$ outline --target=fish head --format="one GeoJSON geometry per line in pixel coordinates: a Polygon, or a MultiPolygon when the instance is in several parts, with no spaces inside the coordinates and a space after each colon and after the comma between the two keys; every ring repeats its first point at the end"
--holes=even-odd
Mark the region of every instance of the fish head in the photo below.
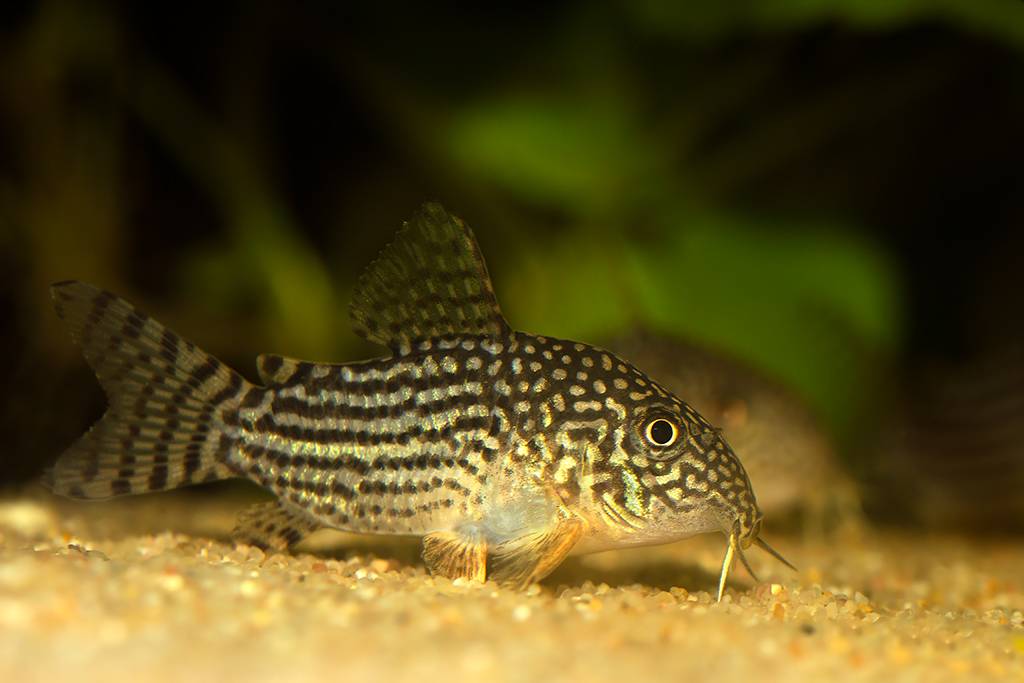
{"type": "MultiPolygon", "coordinates": [[[[516,382],[496,381],[497,394],[515,399],[508,401],[525,426],[543,425],[545,446],[557,445],[561,455],[552,458],[554,487],[562,501],[579,501],[602,546],[639,545],[668,542],[701,533],[721,531],[747,548],[756,539],[762,518],[746,471],[721,432],[685,402],[628,361],[608,351],[581,343],[516,333],[516,356],[505,366],[516,382]],[[535,406],[540,420],[528,420],[530,406],[535,406]],[[532,400],[518,400],[517,391],[532,400]]],[[[533,434],[525,430],[517,437],[529,444],[536,443],[533,434]]],[[[515,431],[517,422],[508,420],[515,431]]]]}
{"type": "Polygon", "coordinates": [[[721,432],[687,404],[648,379],[649,392],[632,392],[626,396],[627,417],[622,445],[625,455],[624,461],[635,473],[636,480],[646,492],[648,502],[643,516],[649,535],[661,538],[676,538],[709,531],[720,531],[736,538],[742,548],[749,547],[759,535],[763,517],[745,469],[721,432]]]}
{"type": "MultiPolygon", "coordinates": [[[[627,436],[624,440],[627,462],[640,471],[632,476],[648,500],[644,514],[633,518],[635,542],[646,543],[663,542],[705,532],[721,531],[729,540],[719,584],[718,599],[721,600],[733,559],[738,556],[752,577],[757,580],[743,552],[752,545],[756,545],[791,569],[796,568],[760,536],[763,517],[744,467],[725,439],[722,433],[684,402],[652,382],[642,381],[653,389],[648,393],[633,391],[629,396],[633,403],[627,423],[627,436]]],[[[627,491],[626,501],[640,499],[637,491],[627,491]]],[[[630,521],[627,516],[620,514],[619,519],[630,521]]]]}

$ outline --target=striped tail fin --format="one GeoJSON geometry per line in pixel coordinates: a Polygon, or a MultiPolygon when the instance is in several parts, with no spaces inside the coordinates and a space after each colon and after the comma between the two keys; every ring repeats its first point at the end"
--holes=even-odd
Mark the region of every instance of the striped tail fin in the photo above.
{"type": "Polygon", "coordinates": [[[69,281],[52,285],[51,292],[57,313],[66,323],[109,398],[109,407],[103,418],[65,452],[43,481],[55,493],[73,498],[96,499],[162,490],[236,476],[229,465],[237,439],[237,412],[242,399],[251,392],[262,392],[228,367],[110,293],[81,282],[69,281]]]}

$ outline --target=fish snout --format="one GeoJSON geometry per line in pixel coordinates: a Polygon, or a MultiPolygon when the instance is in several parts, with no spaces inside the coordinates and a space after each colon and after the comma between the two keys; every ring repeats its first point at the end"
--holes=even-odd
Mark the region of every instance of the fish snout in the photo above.
{"type": "Polygon", "coordinates": [[[741,547],[746,550],[759,538],[763,521],[763,515],[759,509],[754,507],[752,512],[741,516],[737,521],[737,533],[741,547]]]}

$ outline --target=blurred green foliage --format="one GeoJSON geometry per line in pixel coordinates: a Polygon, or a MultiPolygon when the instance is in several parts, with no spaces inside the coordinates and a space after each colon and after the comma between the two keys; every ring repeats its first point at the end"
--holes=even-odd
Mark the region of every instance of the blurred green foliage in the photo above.
{"type": "Polygon", "coordinates": [[[617,100],[519,95],[468,106],[455,114],[449,152],[469,176],[487,181],[524,201],[552,206],[571,215],[569,231],[529,246],[515,264],[498,270],[499,292],[517,325],[571,338],[604,339],[633,324],[692,339],[732,353],[784,380],[810,401],[837,431],[848,430],[868,387],[861,385],[864,359],[849,358],[849,336],[874,359],[891,355],[899,347],[901,322],[898,279],[886,257],[868,241],[831,218],[808,223],[695,203],[694,198],[706,195],[698,180],[681,177],[666,159],[664,142],[652,137],[642,117],[617,100]],[[636,235],[634,220],[646,221],[650,235],[636,235]]]}
{"type": "Polygon", "coordinates": [[[469,104],[455,111],[448,143],[453,160],[472,175],[483,177],[524,200],[552,205],[582,217],[608,215],[630,201],[629,196],[649,178],[665,171],[665,165],[659,158],[657,141],[646,138],[641,128],[642,120],[628,110],[622,98],[544,97],[518,95],[500,95],[493,100],[469,104]]]}
{"type": "Polygon", "coordinates": [[[621,4],[640,25],[653,33],[697,40],[720,40],[731,35],[752,30],[773,32],[792,29],[826,21],[841,21],[861,29],[889,29],[916,22],[938,21],[980,32],[1019,47],[1024,45],[1024,22],[1021,18],[1019,3],[1002,0],[861,0],[741,0],[737,2],[713,2],[679,3],[662,0],[627,0],[621,4]]]}
{"type": "Polygon", "coordinates": [[[646,320],[650,325],[717,348],[725,348],[788,382],[812,402],[833,426],[848,427],[856,405],[864,399],[863,368],[848,354],[851,341],[884,357],[896,351],[901,325],[897,283],[890,264],[870,245],[828,225],[798,226],[788,224],[766,232],[766,219],[709,212],[696,215],[688,212],[673,218],[687,229],[667,234],[667,241],[635,247],[629,251],[630,273],[646,320]],[[843,395],[836,392],[837,385],[847,388],[843,395]]]}

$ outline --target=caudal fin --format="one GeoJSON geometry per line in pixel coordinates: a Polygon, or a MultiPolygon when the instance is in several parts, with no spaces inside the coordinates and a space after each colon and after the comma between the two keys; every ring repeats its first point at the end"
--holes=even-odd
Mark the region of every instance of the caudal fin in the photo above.
{"type": "Polygon", "coordinates": [[[65,452],[43,481],[57,494],[75,498],[94,499],[163,490],[234,476],[228,465],[237,437],[237,412],[240,401],[252,387],[236,372],[112,294],[81,282],[69,281],[53,284],[51,291],[57,314],[65,321],[108,396],[109,406],[103,418],[65,452]]]}

